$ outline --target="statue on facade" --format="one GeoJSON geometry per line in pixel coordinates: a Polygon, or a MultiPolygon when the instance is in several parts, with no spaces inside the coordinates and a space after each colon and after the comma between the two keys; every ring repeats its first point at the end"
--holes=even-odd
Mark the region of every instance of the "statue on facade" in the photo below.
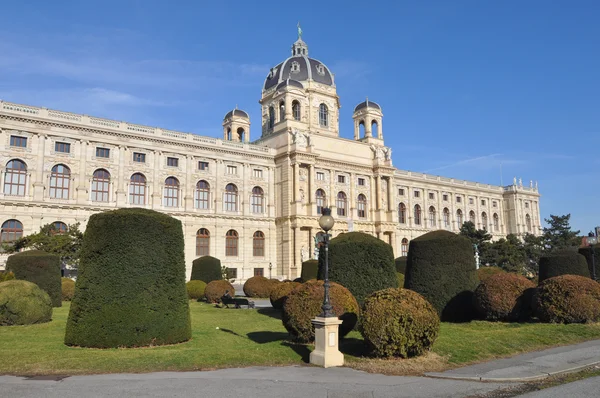
{"type": "Polygon", "coordinates": [[[476,269],[479,269],[480,265],[480,257],[478,251],[478,246],[477,244],[473,244],[474,250],[475,251],[474,258],[475,256],[476,269]]]}
{"type": "Polygon", "coordinates": [[[384,159],[385,155],[383,149],[372,144],[371,145],[370,147],[374,154],[375,159],[384,159]]]}
{"type": "Polygon", "coordinates": [[[303,32],[300,25],[300,23],[299,21],[297,25],[298,39],[301,40],[302,40],[302,36],[303,32]]]}
{"type": "Polygon", "coordinates": [[[293,139],[293,143],[299,147],[306,147],[307,145],[307,136],[301,132],[295,129],[289,132],[292,134],[293,139]]]}
{"type": "Polygon", "coordinates": [[[530,180],[530,188],[533,188],[533,180],[530,180]]]}
{"type": "Polygon", "coordinates": [[[299,189],[299,195],[300,201],[301,203],[305,203],[305,193],[303,189],[299,189]]]}
{"type": "Polygon", "coordinates": [[[391,160],[391,158],[392,148],[387,147],[383,150],[384,152],[385,160],[391,160]]]}
{"type": "Polygon", "coordinates": [[[517,176],[513,177],[513,185],[515,185],[516,187],[517,183],[517,178],[516,177],[517,176]]]}
{"type": "Polygon", "coordinates": [[[519,186],[522,187],[523,187],[523,185],[522,178],[519,178],[519,186]]]}
{"type": "Polygon", "coordinates": [[[301,261],[304,262],[308,260],[309,260],[309,258],[308,249],[304,246],[302,246],[301,251],[301,261]]]}
{"type": "Polygon", "coordinates": [[[314,245],[313,258],[314,260],[318,260],[319,254],[319,240],[317,236],[314,236],[314,245]]]}

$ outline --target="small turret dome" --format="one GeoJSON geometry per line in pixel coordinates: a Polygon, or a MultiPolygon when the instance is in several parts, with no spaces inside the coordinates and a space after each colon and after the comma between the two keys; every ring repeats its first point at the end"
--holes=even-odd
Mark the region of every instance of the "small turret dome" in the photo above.
{"type": "Polygon", "coordinates": [[[366,101],[360,103],[355,107],[354,112],[364,108],[374,108],[380,110],[382,110],[381,109],[380,105],[375,102],[366,99],[366,101]]]}
{"type": "Polygon", "coordinates": [[[232,116],[236,116],[250,119],[248,113],[244,111],[239,109],[236,106],[236,108],[230,111],[225,115],[224,120],[225,120],[232,117],[232,116]]]}
{"type": "Polygon", "coordinates": [[[290,79],[286,79],[286,80],[278,84],[276,88],[277,90],[284,87],[289,86],[297,87],[298,88],[302,89],[305,87],[298,81],[290,79]]]}

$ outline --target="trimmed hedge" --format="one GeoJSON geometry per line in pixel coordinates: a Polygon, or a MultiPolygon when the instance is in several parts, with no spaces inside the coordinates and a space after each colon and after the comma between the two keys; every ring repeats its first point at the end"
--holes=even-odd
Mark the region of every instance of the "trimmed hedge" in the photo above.
{"type": "MultiPolygon", "coordinates": [[[[322,312],[321,307],[323,303],[324,293],[324,281],[311,280],[294,289],[288,296],[283,306],[282,319],[283,324],[291,336],[294,341],[305,343],[310,342],[314,340],[314,327],[312,323],[313,319],[322,312]]],[[[339,319],[343,321],[339,328],[339,337],[342,338],[350,332],[356,325],[359,314],[359,306],[356,300],[350,291],[344,287],[334,282],[330,282],[330,302],[333,307],[333,312],[339,319]]]]}
{"type": "Polygon", "coordinates": [[[408,256],[403,256],[395,259],[395,264],[396,272],[404,275],[406,273],[407,257],[408,256]]]}
{"type": "Polygon", "coordinates": [[[193,299],[197,300],[203,297],[204,297],[205,289],[207,285],[204,281],[200,280],[190,280],[190,281],[186,283],[186,287],[189,299],[193,299]]]}
{"type": "Polygon", "coordinates": [[[216,280],[207,284],[205,288],[204,293],[205,298],[208,303],[219,303],[222,296],[228,291],[231,296],[235,296],[235,289],[231,283],[226,280],[216,280]]]}
{"type": "Polygon", "coordinates": [[[319,262],[320,261],[312,259],[302,262],[301,278],[303,281],[307,281],[313,279],[317,279],[318,274],[319,262]]]}
{"type": "MultiPolygon", "coordinates": [[[[371,235],[359,232],[349,232],[338,236],[330,241],[329,248],[329,280],[340,284],[348,289],[354,296],[359,303],[363,303],[364,298],[375,291],[387,288],[397,288],[398,286],[392,246],[371,235]]],[[[324,279],[325,257],[325,250],[319,250],[319,267],[318,280],[324,279]]]]}
{"type": "Polygon", "coordinates": [[[531,302],[535,284],[523,276],[511,273],[500,273],[488,277],[482,281],[475,291],[474,296],[474,304],[476,309],[482,318],[491,321],[504,321],[511,322],[527,320],[531,315],[531,302]]]}
{"type": "Polygon", "coordinates": [[[15,278],[15,276],[13,272],[5,271],[0,271],[0,283],[3,282],[10,280],[14,280],[15,278]]]}
{"type": "Polygon", "coordinates": [[[536,314],[541,321],[552,323],[579,323],[596,322],[600,321],[600,284],[587,277],[572,275],[563,275],[544,280],[538,287],[535,296],[536,314]]]}
{"type": "Polygon", "coordinates": [[[65,277],[61,278],[61,286],[62,300],[65,301],[72,301],[73,297],[74,297],[75,285],[75,281],[69,278],[63,278],[65,277]]]}
{"type": "Polygon", "coordinates": [[[214,280],[218,280],[223,279],[221,263],[219,259],[211,256],[204,256],[193,260],[192,267],[192,271],[190,280],[199,280],[203,281],[207,284],[214,280]]]}
{"type": "Polygon", "coordinates": [[[479,283],[476,268],[472,244],[468,238],[446,231],[441,230],[428,233],[410,241],[405,282],[405,287],[423,295],[436,309],[442,321],[458,322],[471,320],[476,315],[472,304],[473,292],[479,283]]]}
{"type": "Polygon", "coordinates": [[[191,323],[188,298],[185,284],[186,274],[183,231],[181,221],[162,213],[146,209],[130,208],[99,213],[91,216],[84,234],[79,267],[79,273],[66,327],[65,345],[104,348],[172,344],[186,341],[191,338],[191,323]]]}
{"type": "Polygon", "coordinates": [[[396,273],[399,288],[403,288],[404,287],[405,279],[405,275],[399,272],[396,273]]]}
{"type": "Polygon", "coordinates": [[[270,301],[273,308],[278,309],[282,309],[284,304],[287,297],[291,292],[293,290],[302,284],[295,282],[284,282],[273,287],[271,291],[270,297],[270,301]]]}
{"type": "Polygon", "coordinates": [[[562,275],[577,275],[587,277],[591,277],[586,259],[583,255],[575,251],[566,249],[564,250],[558,251],[549,255],[540,257],[539,264],[539,278],[538,282],[540,283],[547,279],[562,275]]]}
{"type": "Polygon", "coordinates": [[[50,322],[52,314],[52,302],[48,294],[34,283],[23,280],[11,280],[0,283],[0,326],[25,325],[50,322]]]}
{"type": "Polygon", "coordinates": [[[597,278],[600,274],[600,245],[595,245],[593,249],[589,247],[585,247],[579,248],[578,252],[586,258],[587,263],[590,276],[594,275],[593,274],[593,269],[595,264],[596,276],[597,278]],[[594,264],[592,261],[592,253],[594,253],[594,264]]]}
{"type": "Polygon", "coordinates": [[[274,285],[279,281],[275,282],[274,281],[262,276],[253,276],[246,281],[243,286],[244,293],[247,297],[258,298],[265,298],[270,297],[271,290],[274,285]]]}
{"type": "Polygon", "coordinates": [[[54,307],[61,307],[62,303],[61,280],[61,262],[59,256],[39,250],[30,250],[8,256],[6,266],[6,270],[14,273],[16,280],[25,280],[37,284],[40,288],[48,293],[54,307]]]}
{"type": "Polygon", "coordinates": [[[360,326],[360,331],[367,345],[375,356],[382,357],[390,357],[395,356],[406,358],[420,355],[431,347],[439,334],[440,320],[436,310],[428,301],[416,292],[406,289],[385,289],[372,294],[365,299],[360,326]]]}
{"type": "Polygon", "coordinates": [[[490,277],[499,274],[503,274],[507,272],[502,269],[502,268],[495,266],[481,266],[477,271],[478,276],[480,281],[483,281],[490,277]]]}

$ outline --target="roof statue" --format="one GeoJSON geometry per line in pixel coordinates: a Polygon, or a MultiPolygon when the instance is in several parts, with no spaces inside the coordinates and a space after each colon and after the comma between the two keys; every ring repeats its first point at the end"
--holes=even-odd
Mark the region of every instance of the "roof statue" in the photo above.
{"type": "Polygon", "coordinates": [[[302,34],[303,34],[302,30],[300,26],[300,22],[299,21],[297,25],[298,39],[301,40],[302,40],[302,34]]]}

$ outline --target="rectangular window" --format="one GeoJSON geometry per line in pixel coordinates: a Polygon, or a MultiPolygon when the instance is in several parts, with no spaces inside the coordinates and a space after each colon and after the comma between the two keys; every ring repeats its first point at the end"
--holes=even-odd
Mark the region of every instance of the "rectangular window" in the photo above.
{"type": "Polygon", "coordinates": [[[469,198],[469,204],[472,205],[474,204],[474,199],[473,198],[469,198]]]}
{"type": "Polygon", "coordinates": [[[529,208],[529,203],[527,202],[525,202],[525,208],[529,208]]]}
{"type": "Polygon", "coordinates": [[[262,276],[260,277],[264,276],[264,268],[254,268],[254,276],[262,276]]]}
{"type": "Polygon", "coordinates": [[[414,196],[415,198],[419,198],[420,196],[420,192],[417,190],[414,191],[414,196]]]}
{"type": "Polygon", "coordinates": [[[459,203],[461,203],[462,202],[462,198],[459,196],[456,197],[456,202],[459,203]]]}
{"type": "Polygon", "coordinates": [[[209,164],[208,162],[200,161],[198,163],[198,169],[204,171],[208,171],[209,169],[209,164]]]}
{"type": "Polygon", "coordinates": [[[365,184],[365,179],[363,178],[358,178],[358,185],[360,186],[364,186],[365,184]]]}
{"type": "Polygon", "coordinates": [[[96,157],[103,158],[109,158],[110,153],[110,149],[106,148],[98,147],[96,149],[96,157]]]}
{"type": "Polygon", "coordinates": [[[227,174],[237,174],[237,168],[236,166],[232,166],[228,165],[227,168],[227,174]]]}
{"type": "Polygon", "coordinates": [[[146,155],[147,154],[143,153],[134,152],[133,155],[133,160],[134,162],[145,163],[146,155]]]}
{"type": "Polygon", "coordinates": [[[253,177],[256,178],[262,179],[263,175],[263,170],[259,169],[253,169],[253,177]]]}
{"type": "Polygon", "coordinates": [[[227,279],[237,279],[237,268],[227,268],[227,279]]]}
{"type": "Polygon", "coordinates": [[[449,195],[445,194],[443,196],[443,201],[448,201],[448,196],[449,195]]]}
{"type": "Polygon", "coordinates": [[[340,183],[344,184],[346,180],[345,181],[345,176],[341,175],[338,175],[338,183],[340,183]]]}
{"type": "Polygon", "coordinates": [[[432,200],[435,198],[434,195],[434,193],[429,193],[429,199],[432,200]]]}
{"type": "Polygon", "coordinates": [[[404,196],[405,192],[406,191],[402,188],[398,189],[398,195],[400,196],[404,196]]]}
{"type": "Polygon", "coordinates": [[[485,200],[481,200],[481,205],[484,206],[486,205],[486,201],[485,200]]]}
{"type": "Polygon", "coordinates": [[[27,138],[25,137],[23,137],[11,135],[10,138],[10,146],[27,148],[27,138]]]}
{"type": "Polygon", "coordinates": [[[493,200],[492,205],[495,209],[497,206],[497,202],[495,201],[494,202],[493,200]]]}
{"type": "Polygon", "coordinates": [[[59,142],[55,142],[55,152],[68,153],[70,153],[70,143],[59,142]]]}
{"type": "Polygon", "coordinates": [[[324,179],[324,173],[322,172],[317,172],[316,175],[316,179],[320,181],[323,181],[324,179]]]}
{"type": "Polygon", "coordinates": [[[167,166],[172,167],[178,167],[178,158],[172,157],[167,157],[167,166]]]}

